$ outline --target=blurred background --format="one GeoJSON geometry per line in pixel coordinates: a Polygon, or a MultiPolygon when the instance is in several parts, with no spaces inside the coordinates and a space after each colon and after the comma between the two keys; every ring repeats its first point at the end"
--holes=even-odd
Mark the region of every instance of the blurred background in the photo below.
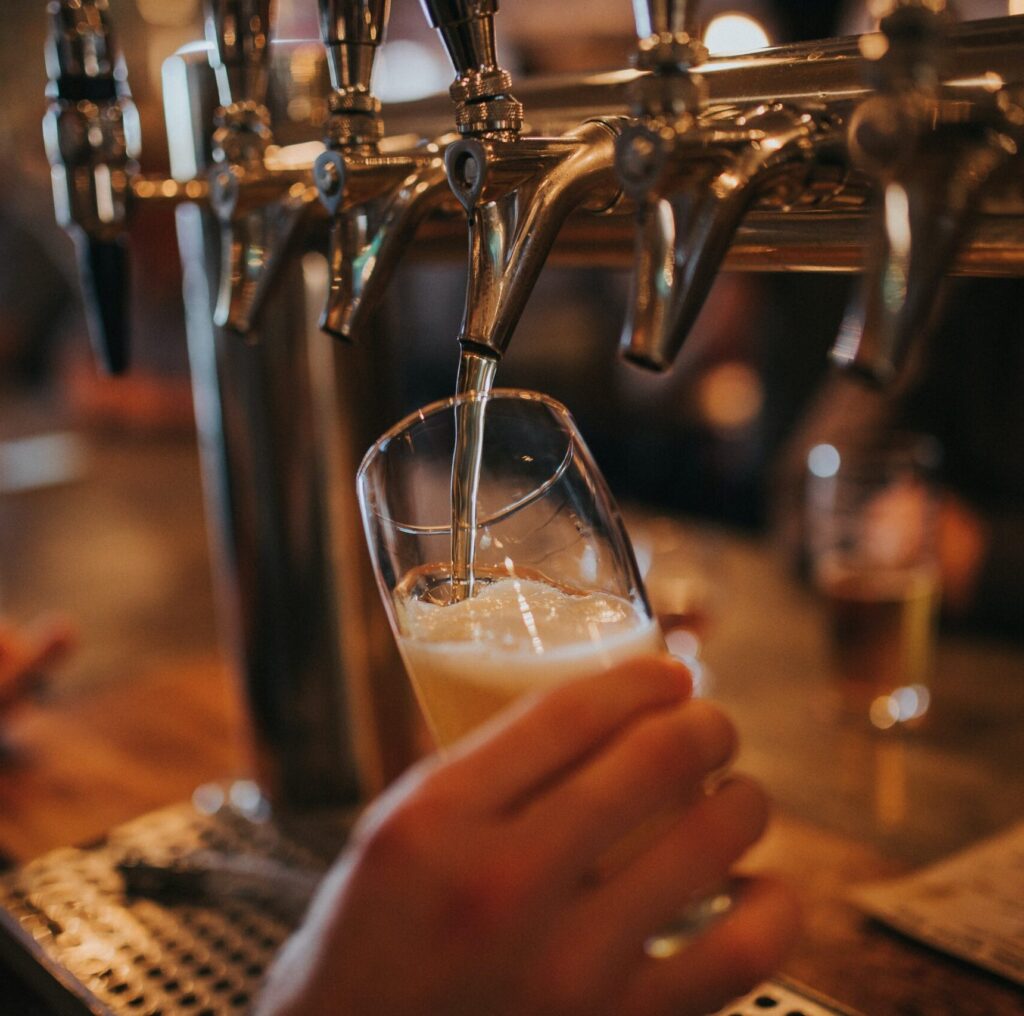
{"type": "MultiPolygon", "coordinates": [[[[170,661],[214,649],[216,634],[188,374],[179,262],[171,213],[148,213],[132,222],[134,367],[122,380],[99,377],[90,358],[69,241],[55,224],[39,121],[44,108],[44,0],[6,0],[0,47],[0,393],[0,614],[24,623],[54,610],[74,618],[82,643],[60,678],[66,690],[128,673],[143,653],[157,651],[170,661]]],[[[827,374],[827,353],[847,303],[848,278],[822,275],[722,275],[675,368],[666,376],[647,375],[622,363],[615,354],[624,309],[626,273],[607,270],[548,268],[542,277],[499,374],[499,384],[544,389],[570,406],[620,499],[759,533],[771,526],[774,482],[827,374]]],[[[623,67],[636,43],[631,9],[625,0],[509,0],[500,11],[499,37],[514,75],[623,67]]],[[[451,394],[457,358],[455,342],[463,301],[464,265],[406,264],[382,313],[408,350],[397,382],[403,409],[451,394]]],[[[201,0],[109,0],[143,126],[143,171],[164,171],[168,164],[160,92],[161,64],[168,54],[202,35],[201,0]]],[[[703,7],[712,50],[725,51],[861,31],[872,26],[865,4],[811,0],[708,0],[703,7]]],[[[948,361],[980,368],[993,360],[1021,379],[1019,281],[962,284],[939,347],[948,361]],[[997,353],[971,357],[964,343],[980,318],[956,316],[957,301],[985,311],[981,324],[997,353]]],[[[444,90],[450,78],[449,65],[416,2],[393,3],[389,40],[378,66],[376,91],[386,103],[444,90]]],[[[278,37],[317,39],[314,0],[281,0],[278,37]]],[[[1020,426],[1019,384],[1004,385],[988,401],[988,437],[1020,426]]],[[[978,491],[1009,474],[1019,499],[1020,455],[1008,463],[1005,445],[987,467],[972,460],[978,491]]],[[[1007,14],[1007,0],[966,0],[958,6],[964,19],[1007,14]]],[[[320,96],[299,97],[294,116],[315,118],[320,96]]],[[[959,417],[945,394],[932,424],[959,417]]]]}

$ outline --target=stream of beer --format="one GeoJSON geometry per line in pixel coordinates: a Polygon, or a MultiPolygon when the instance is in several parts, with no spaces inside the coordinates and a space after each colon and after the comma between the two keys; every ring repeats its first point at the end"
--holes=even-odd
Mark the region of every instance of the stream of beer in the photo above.
{"type": "MultiPolygon", "coordinates": [[[[451,494],[452,532],[451,543],[451,593],[453,601],[461,601],[473,595],[477,521],[477,506],[484,432],[486,399],[467,398],[457,404],[455,411],[455,440],[452,465],[451,494]]],[[[473,393],[488,394],[492,389],[498,362],[496,358],[470,350],[462,349],[456,391],[457,396],[473,393]]]]}

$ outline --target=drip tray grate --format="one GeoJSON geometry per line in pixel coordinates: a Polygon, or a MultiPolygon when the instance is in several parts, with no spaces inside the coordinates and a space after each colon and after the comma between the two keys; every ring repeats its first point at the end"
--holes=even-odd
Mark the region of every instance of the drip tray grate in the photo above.
{"type": "MultiPolygon", "coordinates": [[[[258,821],[227,805],[209,814],[184,803],[126,823],[93,847],[59,849],[0,877],[0,963],[10,965],[60,1016],[239,1016],[249,1010],[270,960],[296,925],[315,885],[347,837],[353,813],[332,813],[284,830],[272,821],[258,821]],[[165,884],[160,899],[126,895],[126,870],[131,881],[171,872],[176,899],[167,899],[165,884]]],[[[838,1016],[849,1012],[793,983],[771,981],[721,1011],[720,1016],[776,1012],[794,1016],[838,1016]]]]}
{"type": "Polygon", "coordinates": [[[252,820],[228,805],[209,815],[183,803],[127,823],[90,848],[61,848],[0,877],[0,961],[8,964],[59,1013],[105,1016],[236,1016],[247,1011],[273,955],[298,922],[313,887],[345,839],[350,816],[333,815],[309,828],[286,833],[273,822],[252,820]],[[152,872],[184,872],[175,899],[159,894],[152,898],[126,896],[125,863],[129,872],[141,866],[152,872]],[[209,859],[225,859],[226,870],[216,871],[209,859]]]}

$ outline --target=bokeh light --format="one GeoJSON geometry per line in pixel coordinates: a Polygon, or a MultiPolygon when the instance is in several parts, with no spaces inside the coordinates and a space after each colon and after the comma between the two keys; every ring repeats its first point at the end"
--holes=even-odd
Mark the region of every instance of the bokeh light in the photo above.
{"type": "Polygon", "coordinates": [[[727,12],[712,18],[705,31],[704,40],[710,54],[721,56],[752,52],[770,46],[770,39],[763,25],[753,17],[736,12],[727,12]]]}

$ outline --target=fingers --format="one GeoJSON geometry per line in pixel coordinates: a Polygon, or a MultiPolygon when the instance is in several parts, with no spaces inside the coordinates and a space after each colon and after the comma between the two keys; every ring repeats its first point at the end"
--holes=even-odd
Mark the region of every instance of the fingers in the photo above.
{"type": "Polygon", "coordinates": [[[716,1011],[731,999],[745,993],[776,971],[796,938],[799,925],[799,911],[792,893],[780,883],[764,878],[747,881],[734,909],[681,952],[669,958],[643,959],[626,992],[619,1010],[622,1016],[649,1016],[670,1012],[678,1016],[693,1016],[716,1011]]]}
{"type": "Polygon", "coordinates": [[[74,629],[70,622],[59,620],[50,620],[45,623],[36,624],[31,631],[23,631],[9,623],[0,621],[0,710],[6,709],[42,682],[46,669],[56,664],[72,650],[75,639],[74,629]]]}
{"type": "Polygon", "coordinates": [[[592,891],[591,899],[580,910],[580,925],[594,937],[605,941],[596,944],[598,952],[610,956],[626,953],[659,929],[669,927],[697,900],[722,883],[734,863],[763,835],[770,814],[766,796],[757,784],[744,777],[731,777],[682,815],[664,833],[630,864],[592,891]]]}
{"type": "Polygon", "coordinates": [[[578,877],[598,864],[615,866],[625,839],[643,845],[643,828],[656,816],[692,800],[709,774],[727,764],[738,742],[734,726],[717,707],[703,701],[688,701],[675,707],[646,715],[620,733],[614,741],[531,805],[524,817],[529,837],[548,848],[553,868],[561,858],[578,877]],[[614,859],[603,857],[614,847],[614,859]]]}
{"type": "Polygon", "coordinates": [[[452,749],[449,763],[443,767],[445,781],[467,801],[489,808],[504,810],[514,807],[588,757],[638,718],[677,705],[689,697],[692,687],[687,668],[670,658],[642,657],[595,676],[572,681],[542,695],[528,697],[452,749]]]}

